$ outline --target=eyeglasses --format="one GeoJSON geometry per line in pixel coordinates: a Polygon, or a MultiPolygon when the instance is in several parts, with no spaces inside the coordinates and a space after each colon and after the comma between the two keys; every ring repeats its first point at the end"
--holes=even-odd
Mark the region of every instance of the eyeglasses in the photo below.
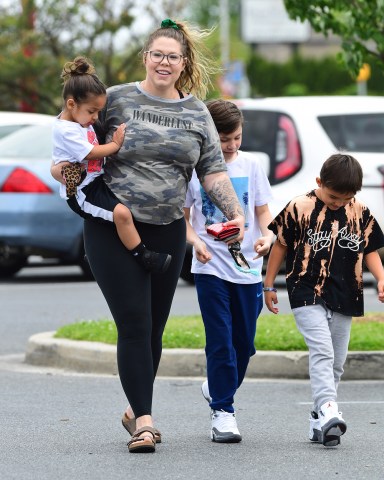
{"type": "Polygon", "coordinates": [[[178,65],[184,57],[183,55],[175,54],[177,53],[164,54],[158,51],[144,51],[145,55],[149,53],[151,61],[155,63],[161,63],[165,57],[166,57],[169,64],[172,65],[178,65]]]}

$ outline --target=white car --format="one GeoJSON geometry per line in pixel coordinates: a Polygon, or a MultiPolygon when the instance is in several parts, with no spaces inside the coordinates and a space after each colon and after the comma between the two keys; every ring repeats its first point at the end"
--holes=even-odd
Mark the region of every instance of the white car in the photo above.
{"type": "MultiPolygon", "coordinates": [[[[269,205],[273,216],[277,215],[293,197],[317,187],[315,179],[319,175],[322,164],[328,157],[341,150],[347,151],[361,163],[364,176],[362,189],[357,195],[369,208],[384,231],[384,97],[362,96],[306,96],[304,97],[275,97],[255,99],[238,99],[233,101],[242,111],[244,116],[243,135],[241,150],[252,152],[258,156],[268,176],[272,189],[274,198],[269,205]]],[[[192,250],[188,244],[181,277],[192,284],[193,276],[190,272],[192,250]]],[[[384,248],[380,252],[384,260],[384,248]]]]}
{"type": "Polygon", "coordinates": [[[273,215],[278,214],[291,198],[317,187],[315,180],[319,173],[323,162],[331,155],[340,151],[350,152],[360,163],[363,170],[363,189],[356,194],[369,208],[384,231],[384,97],[362,96],[322,96],[308,97],[283,97],[255,99],[239,99],[234,101],[242,111],[244,115],[242,150],[258,153],[264,165],[272,187],[274,199],[270,206],[273,215]]]}
{"type": "Polygon", "coordinates": [[[15,131],[26,126],[35,125],[48,125],[52,123],[52,116],[50,115],[36,113],[16,112],[8,112],[0,111],[0,139],[15,131]]]}

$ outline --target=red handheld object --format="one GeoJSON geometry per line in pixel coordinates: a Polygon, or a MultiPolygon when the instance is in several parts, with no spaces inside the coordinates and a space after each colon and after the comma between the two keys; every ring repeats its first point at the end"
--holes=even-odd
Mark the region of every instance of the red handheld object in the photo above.
{"type": "Polygon", "coordinates": [[[207,233],[215,237],[215,240],[221,241],[230,240],[237,237],[239,235],[240,229],[240,228],[235,226],[229,225],[231,226],[226,226],[225,227],[223,223],[219,223],[217,224],[213,224],[207,227],[207,233]]]}

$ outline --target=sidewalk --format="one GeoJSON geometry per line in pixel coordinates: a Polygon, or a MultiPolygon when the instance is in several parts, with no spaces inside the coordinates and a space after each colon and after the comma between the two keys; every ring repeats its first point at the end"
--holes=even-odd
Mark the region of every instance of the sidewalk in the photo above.
{"type": "MultiPolygon", "coordinates": [[[[26,363],[34,365],[56,367],[81,372],[117,375],[116,356],[116,346],[93,342],[74,341],[54,338],[55,332],[44,332],[30,337],[28,341],[25,359],[26,363]]],[[[252,357],[247,372],[247,378],[267,378],[308,379],[308,352],[293,352],[259,351],[252,357]]],[[[159,376],[166,376],[201,377],[206,375],[205,353],[203,349],[164,349],[158,373],[159,376]]],[[[384,351],[374,351],[370,352],[350,352],[347,358],[343,380],[384,380],[384,351]]]]}

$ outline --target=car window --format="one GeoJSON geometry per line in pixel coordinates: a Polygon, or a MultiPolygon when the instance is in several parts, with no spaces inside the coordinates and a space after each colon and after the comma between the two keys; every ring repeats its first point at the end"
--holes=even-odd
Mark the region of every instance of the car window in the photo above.
{"type": "Polygon", "coordinates": [[[265,152],[272,158],[274,157],[276,144],[276,134],[278,118],[278,113],[274,112],[249,110],[241,109],[244,117],[242,144],[241,149],[245,151],[254,151],[265,152]]]}
{"type": "Polygon", "coordinates": [[[337,115],[329,116],[322,116],[318,117],[320,123],[336,148],[357,152],[384,152],[384,113],[382,114],[337,115]]]}
{"type": "Polygon", "coordinates": [[[0,139],[19,129],[24,127],[26,125],[22,125],[18,124],[19,125],[0,125],[0,139]]]}
{"type": "Polygon", "coordinates": [[[296,127],[292,118],[288,115],[284,113],[276,111],[256,110],[241,108],[244,117],[242,143],[241,149],[245,151],[265,153],[269,159],[268,178],[271,185],[280,183],[295,175],[302,168],[302,158],[301,145],[296,127]]]}
{"type": "Polygon", "coordinates": [[[0,150],[2,158],[29,158],[33,159],[42,158],[52,158],[52,126],[28,126],[10,134],[0,140],[0,150]]]}

